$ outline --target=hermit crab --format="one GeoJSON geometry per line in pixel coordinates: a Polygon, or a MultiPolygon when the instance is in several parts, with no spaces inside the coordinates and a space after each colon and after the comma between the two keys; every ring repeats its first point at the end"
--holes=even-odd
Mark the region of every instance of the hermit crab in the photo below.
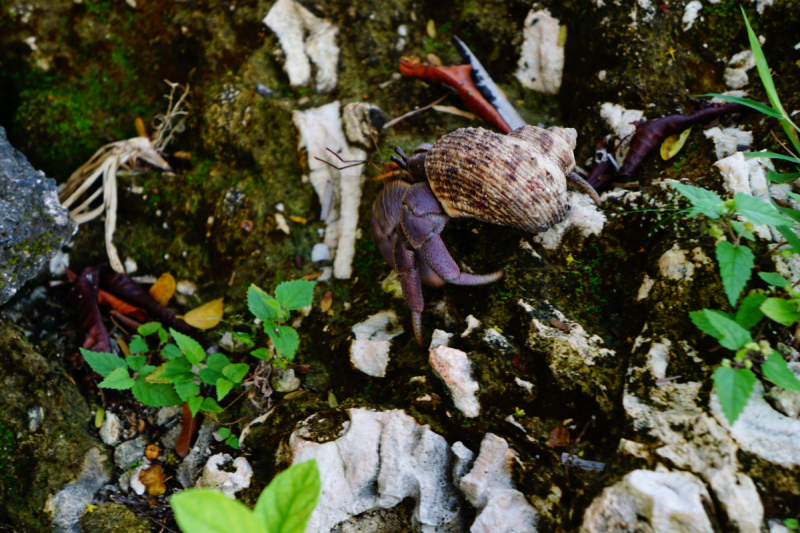
{"type": "Polygon", "coordinates": [[[409,158],[399,147],[394,161],[414,179],[413,185],[399,180],[391,182],[377,195],[372,208],[372,228],[373,238],[386,261],[399,275],[405,300],[412,311],[414,333],[418,344],[423,345],[421,313],[424,307],[422,285],[440,287],[447,283],[459,285],[483,285],[502,279],[503,271],[480,275],[463,272],[450,255],[440,235],[450,217],[468,217],[491,223],[515,227],[533,233],[544,231],[563,219],[570,207],[567,180],[591,195],[599,205],[599,199],[593,188],[573,172],[575,165],[573,152],[578,134],[574,129],[553,127],[546,129],[526,125],[504,136],[481,128],[462,128],[442,137],[434,144],[420,144],[409,158]]]}

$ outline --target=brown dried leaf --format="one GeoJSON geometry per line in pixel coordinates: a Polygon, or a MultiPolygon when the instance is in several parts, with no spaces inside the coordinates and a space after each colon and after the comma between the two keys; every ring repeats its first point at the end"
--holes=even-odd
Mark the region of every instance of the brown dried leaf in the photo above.
{"type": "Polygon", "coordinates": [[[163,472],[161,464],[155,464],[146,469],[142,469],[139,474],[139,481],[143,484],[150,495],[157,496],[165,493],[166,489],[163,472]]]}
{"type": "Polygon", "coordinates": [[[320,307],[322,312],[327,312],[331,308],[332,304],[332,291],[327,291],[320,302],[320,307]]]}
{"type": "Polygon", "coordinates": [[[219,298],[206,303],[190,311],[183,316],[183,320],[190,325],[201,330],[206,330],[215,327],[221,321],[223,314],[223,308],[224,298],[219,298]]]}
{"type": "Polygon", "coordinates": [[[301,279],[306,280],[313,280],[318,278],[323,274],[320,272],[314,272],[316,273],[309,274],[302,277],[301,279]]]}
{"type": "Polygon", "coordinates": [[[171,298],[174,294],[176,289],[176,282],[173,276],[168,271],[160,276],[154,285],[150,287],[149,294],[160,306],[166,306],[171,298]]]}
{"type": "Polygon", "coordinates": [[[152,460],[157,459],[160,452],[160,450],[158,446],[154,444],[150,444],[152,445],[148,445],[145,451],[145,455],[147,458],[152,460]]]}
{"type": "Polygon", "coordinates": [[[188,403],[184,403],[182,410],[182,430],[177,440],[175,448],[176,454],[183,458],[185,458],[188,454],[192,438],[198,429],[197,418],[193,418],[188,403]]]}
{"type": "Polygon", "coordinates": [[[547,446],[552,448],[559,447],[567,446],[569,443],[569,431],[562,424],[553,428],[550,433],[549,439],[546,443],[547,446]]]}
{"type": "Polygon", "coordinates": [[[307,219],[302,217],[292,215],[288,217],[293,221],[297,223],[303,224],[307,224],[307,219]]]}

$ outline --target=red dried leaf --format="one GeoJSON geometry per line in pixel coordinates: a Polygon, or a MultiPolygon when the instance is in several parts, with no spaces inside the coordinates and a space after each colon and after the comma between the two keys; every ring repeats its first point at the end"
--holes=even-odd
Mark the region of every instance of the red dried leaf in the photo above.
{"type": "Polygon", "coordinates": [[[504,134],[510,133],[511,129],[497,111],[481,94],[472,81],[471,76],[472,67],[468,65],[462,65],[443,67],[437,67],[420,64],[418,58],[402,57],[399,61],[400,71],[403,76],[413,78],[418,78],[442,83],[455,89],[458,93],[467,109],[495,127],[504,134]]]}
{"type": "Polygon", "coordinates": [[[562,424],[553,428],[550,433],[549,439],[546,443],[547,446],[551,448],[567,446],[569,443],[569,431],[562,424]]]}
{"type": "Polygon", "coordinates": [[[147,319],[147,315],[145,311],[127,303],[114,296],[106,291],[99,289],[98,292],[98,304],[108,306],[123,315],[128,315],[140,323],[144,323],[147,319]]]}
{"type": "Polygon", "coordinates": [[[191,441],[198,429],[198,423],[197,418],[193,418],[188,403],[184,403],[182,411],[182,430],[176,442],[175,452],[182,458],[184,458],[188,455],[191,441]]]}

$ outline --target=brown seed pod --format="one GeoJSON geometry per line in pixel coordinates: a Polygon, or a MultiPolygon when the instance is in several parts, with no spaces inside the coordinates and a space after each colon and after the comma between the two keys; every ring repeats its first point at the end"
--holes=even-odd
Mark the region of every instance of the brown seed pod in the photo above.
{"type": "Polygon", "coordinates": [[[428,183],[449,217],[469,217],[492,223],[510,226],[534,233],[544,231],[563,219],[570,207],[566,177],[575,166],[573,151],[576,145],[577,133],[574,129],[554,127],[547,129],[526,125],[504,136],[481,128],[467,128],[459,129],[439,139],[427,154],[424,165],[428,183]]]}

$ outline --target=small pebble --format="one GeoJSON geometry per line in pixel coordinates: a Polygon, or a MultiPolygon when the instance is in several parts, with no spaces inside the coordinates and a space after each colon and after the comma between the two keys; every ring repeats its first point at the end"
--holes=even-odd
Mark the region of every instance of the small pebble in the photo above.
{"type": "Polygon", "coordinates": [[[260,83],[256,83],[256,92],[260,95],[264,97],[267,97],[273,94],[273,90],[264,85],[260,83]]]}
{"type": "Polygon", "coordinates": [[[312,262],[319,262],[323,261],[330,260],[330,251],[327,245],[323,243],[318,243],[314,245],[311,254],[311,258],[312,262]]]}

